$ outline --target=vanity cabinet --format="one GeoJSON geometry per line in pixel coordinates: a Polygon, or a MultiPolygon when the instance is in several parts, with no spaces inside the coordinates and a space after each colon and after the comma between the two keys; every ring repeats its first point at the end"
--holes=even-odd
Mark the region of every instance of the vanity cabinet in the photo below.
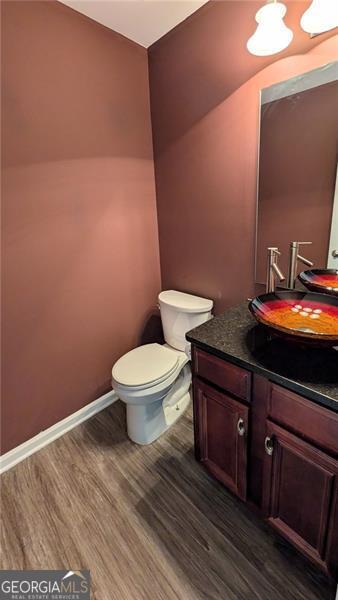
{"type": "Polygon", "coordinates": [[[335,412],[321,406],[269,380],[193,346],[193,382],[195,449],[196,458],[207,468],[210,473],[236,495],[256,508],[272,527],[276,531],[328,574],[338,579],[338,416],[335,412]]]}

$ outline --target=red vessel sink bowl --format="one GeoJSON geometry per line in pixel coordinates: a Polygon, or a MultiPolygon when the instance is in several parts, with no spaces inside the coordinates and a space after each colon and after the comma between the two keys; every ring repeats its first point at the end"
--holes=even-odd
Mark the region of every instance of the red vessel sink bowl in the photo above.
{"type": "Polygon", "coordinates": [[[249,310],[258,322],[271,329],[271,331],[295,341],[331,345],[338,345],[338,298],[324,294],[296,291],[283,291],[258,296],[249,303],[249,310]]]}
{"type": "Polygon", "coordinates": [[[338,297],[338,270],[334,269],[326,269],[320,270],[314,269],[316,270],[308,270],[303,272],[299,274],[298,278],[303,285],[307,288],[311,290],[316,292],[330,294],[338,297]]]}

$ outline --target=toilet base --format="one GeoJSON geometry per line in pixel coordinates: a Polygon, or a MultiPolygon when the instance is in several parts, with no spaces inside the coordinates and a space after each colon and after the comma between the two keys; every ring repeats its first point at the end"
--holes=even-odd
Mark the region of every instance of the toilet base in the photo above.
{"type": "Polygon", "coordinates": [[[147,405],[135,405],[127,404],[127,430],[129,438],[134,442],[141,445],[145,445],[150,444],[160,437],[164,433],[182,416],[190,404],[191,398],[190,388],[175,404],[166,404],[166,399],[161,400],[147,405]]]}

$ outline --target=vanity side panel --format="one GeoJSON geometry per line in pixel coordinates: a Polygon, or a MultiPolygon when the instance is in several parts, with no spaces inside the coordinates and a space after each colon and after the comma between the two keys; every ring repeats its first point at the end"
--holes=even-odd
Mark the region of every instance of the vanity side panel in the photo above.
{"type": "Polygon", "coordinates": [[[194,452],[196,460],[201,461],[200,440],[199,424],[200,418],[199,411],[198,390],[195,366],[196,368],[196,348],[192,344],[191,354],[193,383],[192,387],[193,399],[193,414],[194,436],[194,452]]]}

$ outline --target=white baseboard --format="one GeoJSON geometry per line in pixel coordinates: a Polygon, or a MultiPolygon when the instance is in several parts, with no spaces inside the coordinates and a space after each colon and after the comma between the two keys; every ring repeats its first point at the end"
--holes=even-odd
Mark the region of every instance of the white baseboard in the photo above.
{"type": "Polygon", "coordinates": [[[0,474],[11,468],[29,456],[52,442],[83,422],[87,420],[117,400],[118,398],[113,389],[111,391],[102,396],[69,416],[53,425],[0,457],[0,474]]]}

